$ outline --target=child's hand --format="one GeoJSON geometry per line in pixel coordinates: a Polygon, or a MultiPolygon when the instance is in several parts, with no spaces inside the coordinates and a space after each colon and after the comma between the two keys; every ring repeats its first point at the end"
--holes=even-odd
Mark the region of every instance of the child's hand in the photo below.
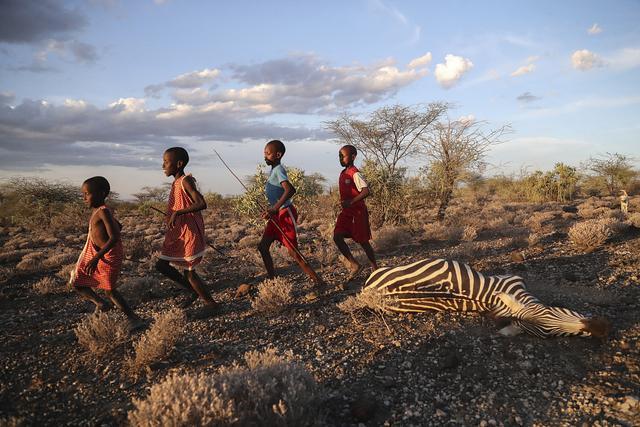
{"type": "Polygon", "coordinates": [[[342,207],[345,208],[349,208],[351,206],[352,202],[352,200],[350,199],[346,199],[341,202],[342,207]]]}
{"type": "Polygon", "coordinates": [[[271,216],[275,216],[278,212],[278,209],[273,206],[271,206],[267,209],[267,213],[271,216]]]}
{"type": "Polygon", "coordinates": [[[95,257],[94,256],[87,264],[84,269],[87,275],[92,275],[95,270],[96,270],[98,262],[99,262],[99,258],[95,257]]]}

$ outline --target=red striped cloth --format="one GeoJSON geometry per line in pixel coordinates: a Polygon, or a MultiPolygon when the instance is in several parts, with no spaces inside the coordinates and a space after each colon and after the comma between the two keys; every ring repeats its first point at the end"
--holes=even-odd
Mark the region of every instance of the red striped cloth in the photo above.
{"type": "Polygon", "coordinates": [[[105,206],[100,206],[93,214],[90,220],[87,238],[84,248],[79,257],[76,266],[72,272],[70,281],[73,286],[82,287],[89,287],[110,290],[116,289],[118,285],[117,280],[120,273],[124,255],[122,241],[120,238],[114,247],[109,250],[98,262],[97,266],[93,273],[89,276],[85,271],[85,267],[101,249],[94,244],[91,238],[91,225],[93,217],[97,212],[103,209],[109,209],[105,206]]]}
{"type": "MultiPolygon", "coordinates": [[[[204,222],[201,212],[199,211],[177,216],[174,227],[167,226],[165,234],[165,238],[159,258],[168,261],[176,267],[192,270],[202,260],[205,250],[204,222]]],[[[169,197],[166,220],[168,221],[172,213],[178,210],[186,208],[194,203],[182,185],[186,175],[175,180],[173,184],[169,197]]]]}

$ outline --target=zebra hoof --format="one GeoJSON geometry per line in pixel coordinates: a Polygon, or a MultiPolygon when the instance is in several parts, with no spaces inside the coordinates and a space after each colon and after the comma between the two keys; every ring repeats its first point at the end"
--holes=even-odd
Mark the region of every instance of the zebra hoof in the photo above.
{"type": "Polygon", "coordinates": [[[517,335],[521,333],[522,331],[518,326],[511,324],[499,330],[498,333],[503,336],[508,337],[512,337],[517,335]]]}

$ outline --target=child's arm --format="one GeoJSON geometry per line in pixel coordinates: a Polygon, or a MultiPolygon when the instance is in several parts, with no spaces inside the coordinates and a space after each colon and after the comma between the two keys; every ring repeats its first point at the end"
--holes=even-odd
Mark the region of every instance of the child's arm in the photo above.
{"type": "Polygon", "coordinates": [[[268,213],[273,215],[277,213],[280,209],[282,205],[296,193],[295,187],[287,180],[281,182],[284,192],[277,202],[272,206],[270,206],[267,210],[268,213]]]}
{"type": "Polygon", "coordinates": [[[353,204],[358,202],[364,199],[370,195],[371,193],[369,189],[369,187],[363,187],[361,191],[357,196],[352,199],[347,199],[342,202],[342,206],[345,208],[349,207],[353,204]]]}
{"type": "Polygon", "coordinates": [[[95,270],[99,261],[109,250],[113,248],[120,238],[120,228],[111,214],[110,209],[100,209],[97,214],[98,220],[103,222],[108,239],[106,243],[87,264],[85,268],[87,274],[91,275],[95,270]]]}
{"type": "Polygon", "coordinates": [[[175,226],[175,218],[180,215],[200,211],[206,209],[207,205],[202,194],[198,191],[194,181],[191,176],[186,176],[183,181],[183,186],[185,190],[193,202],[190,206],[173,212],[169,220],[169,226],[175,226]]]}

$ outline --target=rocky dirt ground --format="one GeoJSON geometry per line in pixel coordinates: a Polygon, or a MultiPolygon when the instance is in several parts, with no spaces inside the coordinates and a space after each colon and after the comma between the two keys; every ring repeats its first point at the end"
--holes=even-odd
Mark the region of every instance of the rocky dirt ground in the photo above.
{"type": "MultiPolygon", "coordinates": [[[[502,425],[506,426],[591,425],[640,425],[640,229],[629,225],[596,251],[586,254],[574,249],[567,240],[568,226],[582,219],[573,209],[551,204],[541,208],[522,204],[497,213],[508,219],[480,227],[473,242],[433,240],[424,232],[405,233],[401,243],[379,248],[380,266],[398,265],[424,258],[446,257],[463,260],[485,274],[519,274],[543,302],[610,319],[614,328],[608,340],[572,337],[543,340],[525,335],[509,338],[499,336],[492,322],[477,314],[421,314],[380,316],[366,312],[354,317],[336,307],[350,294],[336,287],[347,279],[325,238],[328,220],[309,219],[302,222],[302,247],[333,289],[313,302],[305,298],[309,285],[301,273],[279,256],[280,272],[295,282],[295,303],[282,314],[268,318],[257,313],[251,307],[256,285],[247,297],[234,297],[239,284],[257,285],[262,278],[251,230],[233,217],[210,211],[207,221],[210,241],[229,254],[227,260],[212,250],[202,270],[216,298],[225,305],[221,314],[213,319],[189,321],[186,332],[167,361],[154,365],[148,374],[134,380],[123,372],[123,360],[132,350],[131,341],[107,356],[95,357],[79,346],[73,330],[94,308],[66,290],[58,278],[59,288],[41,293],[35,284],[43,277],[63,277],[84,244],[84,233],[45,237],[10,227],[0,228],[0,425],[125,425],[134,397],[146,397],[149,387],[173,371],[212,372],[241,358],[246,351],[272,346],[284,352],[290,350],[324,388],[323,408],[329,426],[417,425],[502,425]],[[551,212],[534,225],[539,236],[527,245],[527,218],[539,210],[551,212]]],[[[174,306],[181,291],[152,271],[152,262],[144,252],[161,242],[160,220],[131,213],[119,217],[124,224],[123,239],[139,246],[129,250],[131,260],[124,265],[122,292],[131,300],[137,312],[146,318],[174,306]]]]}

